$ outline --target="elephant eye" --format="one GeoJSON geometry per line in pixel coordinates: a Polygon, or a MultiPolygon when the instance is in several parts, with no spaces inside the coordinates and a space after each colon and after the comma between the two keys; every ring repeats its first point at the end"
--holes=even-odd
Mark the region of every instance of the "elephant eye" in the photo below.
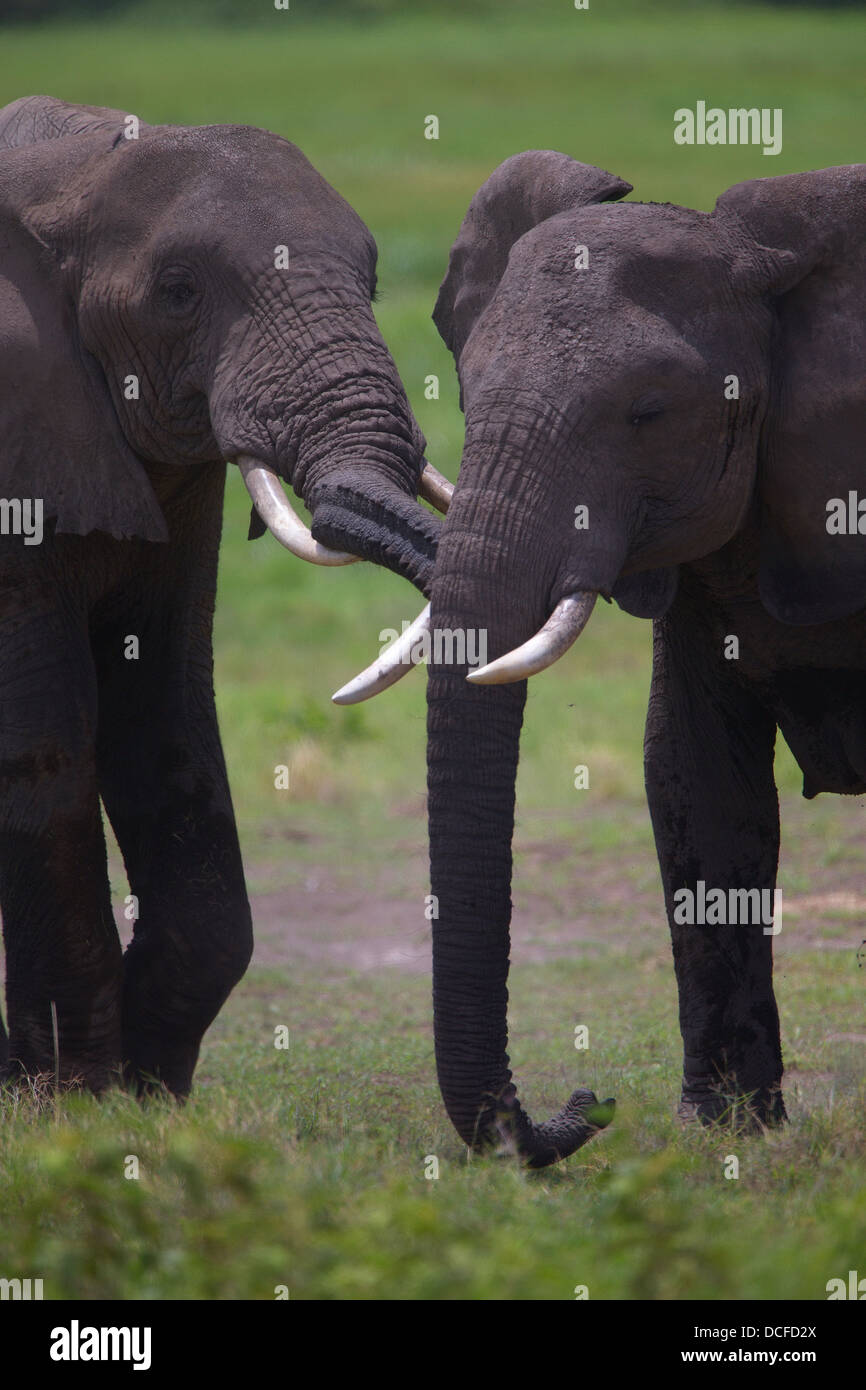
{"type": "Polygon", "coordinates": [[[659,417],[664,413],[664,408],[658,403],[637,403],[632,406],[629,418],[632,426],[639,427],[659,417]]]}
{"type": "Polygon", "coordinates": [[[157,298],[161,308],[171,313],[181,313],[190,308],[198,297],[198,291],[192,279],[188,275],[175,272],[165,276],[160,282],[157,291],[157,298]]]}

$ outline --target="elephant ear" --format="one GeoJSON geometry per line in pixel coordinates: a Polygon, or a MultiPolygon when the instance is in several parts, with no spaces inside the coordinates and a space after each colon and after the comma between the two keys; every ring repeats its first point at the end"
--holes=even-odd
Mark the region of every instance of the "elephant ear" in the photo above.
{"type": "Polygon", "coordinates": [[[53,249],[28,213],[28,188],[44,197],[56,185],[58,198],[48,205],[53,232],[68,198],[66,159],[42,145],[32,149],[0,151],[0,497],[41,500],[45,519],[56,518],[56,531],[83,535],[97,528],[119,539],[135,535],[150,540],[167,540],[167,526],[145,470],[123,437],[100,365],[82,348],[68,270],[56,245],[53,249]]]}
{"type": "Polygon", "coordinates": [[[845,617],[866,606],[866,309],[866,165],[854,165],[745,182],[730,189],[718,200],[714,216],[736,220],[764,250],[757,260],[768,268],[764,289],[772,292],[777,323],[772,351],[771,392],[761,451],[759,485],[762,508],[759,586],[763,604],[776,619],[791,624],[821,623],[845,617]]]}
{"type": "Polygon", "coordinates": [[[511,248],[527,232],[552,216],[574,207],[620,199],[632,190],[632,185],[600,169],[554,151],[530,150],[510,157],[495,169],[473,198],[450,253],[448,270],[439,292],[432,319],[457,364],[475,322],[492,297],[505,270],[511,248]]]}
{"type": "MultiPolygon", "coordinates": [[[[100,132],[110,134],[116,143],[124,137],[130,114],[116,109],[77,105],[47,96],[31,96],[17,99],[0,110],[0,148],[18,148],[71,135],[100,132]]],[[[138,122],[138,134],[152,129],[142,122],[138,122]]]]}

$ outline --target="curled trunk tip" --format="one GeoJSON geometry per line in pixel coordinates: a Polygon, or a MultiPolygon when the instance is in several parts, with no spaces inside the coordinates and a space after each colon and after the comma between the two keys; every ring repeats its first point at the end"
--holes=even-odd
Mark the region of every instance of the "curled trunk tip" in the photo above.
{"type": "Polygon", "coordinates": [[[569,1156],[612,1121],[616,1100],[609,1098],[600,1102],[594,1093],[586,1088],[575,1090],[566,1105],[549,1121],[535,1126],[520,1104],[514,1085],[510,1083],[501,1094],[497,1105],[495,1127],[499,1138],[506,1147],[517,1153],[530,1168],[542,1168],[569,1156]]]}

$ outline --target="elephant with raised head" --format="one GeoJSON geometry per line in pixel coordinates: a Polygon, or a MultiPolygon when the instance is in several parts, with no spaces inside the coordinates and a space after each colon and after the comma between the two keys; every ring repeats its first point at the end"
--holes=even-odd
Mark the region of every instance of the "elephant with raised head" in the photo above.
{"type": "Polygon", "coordinates": [[[251,952],[250,914],[214,706],[211,635],[226,462],[238,464],[255,503],[253,531],[265,524],[297,555],[327,565],[363,558],[387,566],[429,593],[438,524],[416,494],[441,495],[423,460],[423,441],[372,313],[377,247],[360,219],[289,141],[254,127],[149,127],[127,113],[33,97],[0,110],[0,599],[0,894],[6,951],[9,1036],[0,1027],[0,1070],[5,1076],[49,1073],[99,1089],[123,1068],[134,1086],[157,1081],[179,1096],[188,1092],[203,1033],[246,968],[251,952]],[[138,909],[133,941],[122,956],[109,899],[100,798],[116,833],[138,909]],[[277,480],[288,482],[313,512],[312,534],[293,512],[277,480]]]}
{"type": "Polygon", "coordinates": [[[481,670],[431,665],[428,682],[429,814],[432,889],[440,912],[434,927],[434,1003],[437,1068],[447,1110],[464,1141],[481,1144],[507,1127],[527,1162],[539,1167],[574,1151],[610,1116],[590,1092],[577,1092],[555,1120],[535,1126],[520,1106],[508,1067],[506,1017],[514,790],[527,677],[547,667],[576,640],[599,595],[654,623],[654,665],[645,743],[646,782],[673,941],[684,1051],[680,1115],[712,1122],[733,1109],[752,1125],[784,1119],[779,1021],[772,983],[772,926],[756,903],[774,902],[780,825],[772,759],[778,727],[804,771],[804,792],[866,793],[866,336],[866,165],[835,168],[738,184],[723,195],[712,213],[619,200],[631,190],[624,181],[555,152],[528,151],[502,163],[474,197],[453,249],[433,317],[456,362],[467,426],[460,474],[438,547],[429,620],[434,629],[486,629],[492,661],[481,670]]]}

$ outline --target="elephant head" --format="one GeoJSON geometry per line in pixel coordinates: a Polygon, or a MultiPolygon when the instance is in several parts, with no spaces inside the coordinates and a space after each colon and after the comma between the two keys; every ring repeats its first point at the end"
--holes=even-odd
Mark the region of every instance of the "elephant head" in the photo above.
{"type": "Polygon", "coordinates": [[[77,107],[41,97],[24,99],[0,112],[0,358],[4,387],[0,480],[3,496],[38,497],[59,531],[162,540],[167,532],[154,483],[160,469],[225,460],[239,463],[261,520],[292,550],[315,563],[347,563],[359,557],[386,565],[428,592],[438,524],[416,500],[424,464],[423,440],[371,311],[376,279],[376,245],[362,221],[290,142],[249,126],[150,127],[119,111],[77,107]],[[290,484],[313,512],[312,536],[292,510],[277,479],[290,484]]]}
{"type": "Polygon", "coordinates": [[[711,215],[669,205],[615,202],[631,190],[622,180],[553,152],[530,151],[506,160],[478,190],[453,247],[433,319],[455,356],[467,426],[461,471],[438,547],[429,623],[435,631],[485,630],[492,661],[482,669],[432,663],[427,686],[431,886],[440,913],[434,924],[434,999],[437,1066],[446,1108],[464,1141],[478,1144],[508,1126],[524,1159],[537,1167],[576,1150],[606,1118],[589,1092],[576,1092],[555,1120],[535,1126],[518,1103],[508,1064],[506,1017],[514,792],[526,678],[557,660],[579,635],[599,594],[641,617],[660,617],[674,600],[680,567],[714,553],[749,526],[759,538],[757,597],[780,623],[819,623],[857,611],[866,603],[866,558],[861,537],[827,535],[827,500],[866,486],[862,352],[866,203],[866,165],[762,180],[729,189],[711,215]]]}

